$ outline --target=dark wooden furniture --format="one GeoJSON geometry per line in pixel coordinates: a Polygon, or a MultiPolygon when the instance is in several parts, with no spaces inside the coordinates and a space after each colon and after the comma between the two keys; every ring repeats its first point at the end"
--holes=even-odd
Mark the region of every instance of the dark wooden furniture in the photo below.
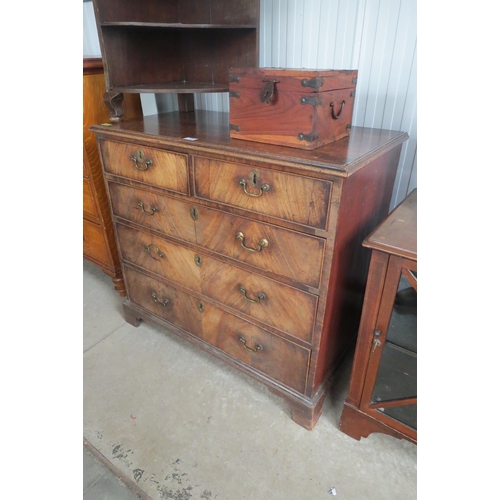
{"type": "Polygon", "coordinates": [[[360,243],[388,213],[401,147],[408,134],[395,131],[353,128],[350,136],[310,152],[229,138],[229,113],[197,111],[193,113],[171,113],[118,122],[109,127],[92,127],[98,138],[128,294],[124,307],[127,322],[138,326],[140,320],[153,321],[267,385],[270,390],[284,398],[292,409],[292,419],[311,430],[320,416],[326,392],[336,367],[356,339],[370,254],[360,243]]]}
{"type": "Polygon", "coordinates": [[[230,94],[230,136],[233,138],[311,150],[350,135],[358,70],[321,70],[262,68],[231,68],[229,76],[230,94]]]}
{"type": "Polygon", "coordinates": [[[363,243],[365,247],[373,249],[349,392],[340,420],[340,430],[359,440],[375,431],[406,439],[416,444],[417,438],[417,202],[417,190],[414,190],[363,243]]]}
{"type": "Polygon", "coordinates": [[[144,0],[93,0],[99,38],[105,68],[107,89],[105,100],[110,112],[110,121],[120,121],[124,115],[121,105],[124,93],[178,93],[179,111],[194,111],[194,93],[229,92],[228,69],[233,66],[258,66],[258,52],[260,4],[258,0],[144,0]]]}
{"type": "MultiPolygon", "coordinates": [[[[83,58],[83,254],[84,258],[98,266],[107,274],[111,276],[116,289],[122,296],[126,295],[125,287],[119,259],[103,176],[95,135],[88,130],[90,126],[97,123],[105,123],[108,118],[108,111],[102,98],[105,87],[102,58],[83,58]]],[[[130,95],[125,102],[125,107],[130,116],[138,116],[142,114],[139,95],[130,95]]]]}

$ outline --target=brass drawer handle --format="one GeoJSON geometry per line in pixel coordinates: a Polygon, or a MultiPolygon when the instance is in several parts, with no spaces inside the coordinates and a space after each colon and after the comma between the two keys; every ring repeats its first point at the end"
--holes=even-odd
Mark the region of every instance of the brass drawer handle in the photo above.
{"type": "Polygon", "coordinates": [[[258,245],[259,249],[255,249],[245,246],[244,244],[244,240],[245,236],[244,235],[241,231],[236,234],[236,239],[241,241],[241,246],[248,251],[253,252],[259,252],[264,248],[268,246],[269,244],[268,240],[264,239],[264,238],[259,241],[258,245]]]}
{"type": "Polygon", "coordinates": [[[153,206],[151,209],[151,212],[146,211],[144,207],[144,204],[141,200],[138,204],[138,205],[142,210],[142,212],[149,216],[153,216],[155,212],[158,212],[158,208],[153,206]]]}
{"type": "Polygon", "coordinates": [[[158,300],[158,297],[156,293],[154,291],[152,294],[152,298],[154,302],[162,306],[166,306],[169,301],[168,299],[164,299],[163,301],[158,300]]]}
{"type": "Polygon", "coordinates": [[[249,196],[254,197],[258,197],[262,196],[263,192],[271,190],[269,184],[263,184],[261,188],[260,189],[259,194],[254,194],[248,191],[246,187],[247,183],[244,179],[240,179],[239,183],[243,188],[244,192],[249,196]]]}
{"type": "Polygon", "coordinates": [[[250,302],[256,304],[260,303],[260,301],[266,299],[266,295],[264,293],[260,292],[257,294],[257,300],[252,299],[247,296],[245,287],[241,286],[240,287],[239,289],[242,294],[243,294],[245,299],[250,302]]]}
{"type": "Polygon", "coordinates": [[[263,346],[259,344],[256,344],[254,349],[251,348],[246,345],[246,339],[242,336],[240,336],[239,339],[243,344],[244,348],[254,353],[258,351],[263,350],[263,346]]]}
{"type": "Polygon", "coordinates": [[[145,160],[145,155],[142,149],[139,148],[134,156],[133,154],[130,159],[134,162],[136,168],[141,171],[145,171],[153,164],[153,160],[145,160]],[[141,164],[144,163],[144,167],[139,166],[139,164],[141,164]]]}
{"type": "Polygon", "coordinates": [[[341,115],[345,105],[345,100],[343,100],[341,106],[341,108],[338,114],[335,113],[334,106],[334,102],[330,103],[330,105],[332,109],[332,115],[333,119],[339,119],[341,115]]]}
{"type": "Polygon", "coordinates": [[[152,249],[156,251],[157,255],[162,258],[164,257],[164,255],[157,246],[153,244],[150,244],[145,247],[145,251],[151,254],[152,249]]]}

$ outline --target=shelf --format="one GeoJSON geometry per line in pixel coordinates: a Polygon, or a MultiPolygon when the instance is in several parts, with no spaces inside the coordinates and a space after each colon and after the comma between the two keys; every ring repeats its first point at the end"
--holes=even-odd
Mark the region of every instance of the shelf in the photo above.
{"type": "Polygon", "coordinates": [[[112,91],[126,93],[204,93],[229,92],[229,83],[190,82],[168,82],[166,83],[146,84],[117,87],[112,87],[112,91]]]}
{"type": "Polygon", "coordinates": [[[236,24],[197,24],[175,23],[142,22],[136,22],[127,21],[123,22],[105,22],[101,23],[101,26],[106,27],[111,27],[115,26],[122,27],[127,27],[129,26],[134,27],[157,28],[191,29],[255,29],[258,27],[253,24],[246,25],[236,24]]]}

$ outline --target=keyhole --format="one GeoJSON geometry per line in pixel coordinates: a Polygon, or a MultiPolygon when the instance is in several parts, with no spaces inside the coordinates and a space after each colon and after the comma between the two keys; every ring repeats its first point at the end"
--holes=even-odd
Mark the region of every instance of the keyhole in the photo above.
{"type": "Polygon", "coordinates": [[[259,180],[259,176],[258,172],[254,171],[252,171],[249,176],[250,182],[253,187],[256,187],[259,180]]]}

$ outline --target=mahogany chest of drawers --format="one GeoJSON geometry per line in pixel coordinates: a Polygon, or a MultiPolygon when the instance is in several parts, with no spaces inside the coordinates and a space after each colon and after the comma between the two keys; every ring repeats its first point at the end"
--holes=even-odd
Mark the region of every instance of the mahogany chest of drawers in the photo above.
{"type": "Polygon", "coordinates": [[[336,367],[356,339],[370,254],[360,243],[388,213],[401,147],[407,136],[404,132],[353,128],[349,137],[310,151],[230,139],[228,113],[197,111],[193,113],[169,113],[91,127],[97,137],[128,296],[123,306],[127,322],[138,326],[141,320],[155,322],[262,382],[290,405],[293,421],[311,430],[321,414],[323,402],[336,367]]]}

